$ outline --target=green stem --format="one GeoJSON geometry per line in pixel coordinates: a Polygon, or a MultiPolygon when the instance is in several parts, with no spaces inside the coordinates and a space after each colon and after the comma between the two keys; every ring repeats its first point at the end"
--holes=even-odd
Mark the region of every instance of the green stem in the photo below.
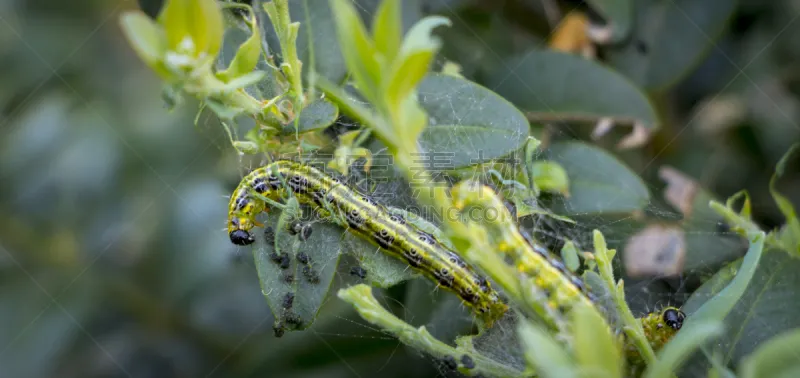
{"type": "Polygon", "coordinates": [[[460,363],[459,370],[463,373],[471,375],[483,374],[492,376],[511,377],[522,377],[523,373],[466,348],[454,347],[442,342],[431,335],[424,327],[415,328],[392,314],[382,307],[374,297],[369,286],[361,284],[338,291],[339,298],[353,305],[362,318],[390,333],[407,345],[441,359],[451,357],[458,361],[465,355],[469,356],[474,363],[474,368],[468,370],[460,363]]]}
{"type": "Polygon", "coordinates": [[[303,109],[305,102],[302,81],[302,63],[298,57],[296,43],[299,30],[299,23],[292,23],[290,16],[288,2],[287,0],[274,0],[263,5],[272,23],[278,37],[281,50],[283,54],[283,64],[287,65],[287,70],[282,70],[289,82],[293,93],[292,98],[296,113],[303,109]]]}
{"type": "Polygon", "coordinates": [[[232,92],[221,92],[211,97],[216,99],[216,100],[228,105],[241,109],[246,113],[252,116],[260,114],[262,110],[260,102],[240,89],[232,92]]]}
{"type": "Polygon", "coordinates": [[[640,321],[635,318],[625,300],[624,293],[624,286],[621,280],[617,286],[614,277],[611,263],[614,253],[608,250],[605,240],[602,234],[599,230],[594,230],[593,235],[594,239],[595,257],[600,275],[603,279],[608,287],[615,304],[618,313],[621,318],[623,325],[623,331],[637,348],[647,365],[652,364],[656,359],[655,353],[646,336],[640,321]]]}
{"type": "Polygon", "coordinates": [[[183,89],[188,93],[194,95],[201,99],[209,98],[227,106],[241,110],[254,118],[263,111],[261,102],[249,95],[242,89],[233,90],[233,91],[221,89],[226,85],[214,76],[209,64],[203,64],[196,69],[195,73],[190,75],[183,89]]]}

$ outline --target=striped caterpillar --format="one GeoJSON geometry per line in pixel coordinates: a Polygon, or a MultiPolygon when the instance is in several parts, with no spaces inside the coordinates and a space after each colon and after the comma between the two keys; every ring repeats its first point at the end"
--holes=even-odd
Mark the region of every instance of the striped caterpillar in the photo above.
{"type": "MultiPolygon", "coordinates": [[[[489,327],[509,309],[486,279],[479,275],[454,252],[430,234],[418,229],[400,216],[391,212],[368,196],[350,188],[339,179],[310,166],[290,161],[281,160],[255,170],[247,175],[235,190],[229,204],[228,231],[231,242],[237,245],[248,245],[256,241],[250,230],[259,225],[255,217],[268,208],[267,204],[292,195],[301,203],[313,206],[321,216],[327,217],[378,247],[387,254],[403,261],[440,286],[456,293],[489,327]]],[[[535,285],[546,293],[548,307],[562,314],[579,301],[595,307],[593,296],[586,288],[582,280],[575,276],[557,259],[517,227],[508,227],[515,223],[505,206],[492,189],[473,181],[465,181],[454,186],[451,191],[456,208],[463,210],[469,206],[481,206],[497,210],[499,216],[493,224],[499,234],[497,248],[515,261],[517,270],[532,279],[535,285]]],[[[664,345],[658,340],[668,340],[682,324],[684,314],[675,308],[668,308],[658,313],[651,313],[641,319],[653,346],[664,345]]]]}
{"type": "MultiPolygon", "coordinates": [[[[450,190],[456,208],[462,211],[468,207],[480,207],[486,209],[492,209],[497,212],[496,217],[485,222],[496,234],[494,242],[498,252],[505,254],[515,263],[518,272],[532,279],[536,287],[541,289],[547,298],[547,304],[552,311],[565,312],[577,302],[582,302],[589,306],[594,306],[593,295],[589,292],[581,279],[572,274],[560,260],[551,255],[547,249],[532,240],[529,235],[515,226],[516,221],[508,210],[503,202],[493,189],[476,181],[468,180],[457,184],[450,190]]],[[[548,313],[540,315],[548,317],[548,313]]]]}
{"type": "Polygon", "coordinates": [[[245,177],[234,192],[229,205],[228,231],[231,242],[238,245],[248,245],[256,241],[249,230],[259,225],[254,218],[266,209],[268,200],[277,201],[292,193],[300,203],[314,206],[321,216],[328,217],[357,235],[377,246],[387,254],[407,262],[413,268],[442,287],[457,294],[489,327],[507,311],[507,307],[485,277],[480,276],[455,253],[430,234],[418,229],[400,216],[391,213],[371,198],[348,187],[337,178],[328,175],[310,166],[290,161],[281,160],[255,170],[245,177]]]}
{"type": "MultiPolygon", "coordinates": [[[[456,184],[451,190],[455,208],[462,210],[472,206],[495,210],[497,214],[483,224],[493,229],[496,235],[494,242],[498,252],[504,253],[514,261],[517,271],[532,279],[535,286],[543,291],[547,299],[548,311],[538,314],[542,317],[555,323],[557,319],[551,318],[562,315],[579,302],[591,306],[596,306],[597,299],[587,288],[583,281],[566,268],[560,260],[551,255],[548,250],[536,242],[524,231],[516,227],[511,227],[515,221],[503,202],[493,189],[476,181],[468,180],[456,184]]],[[[658,350],[672,338],[683,325],[685,314],[676,307],[665,307],[661,311],[648,313],[640,319],[645,334],[653,349],[658,350]]],[[[635,346],[626,342],[626,351],[633,361],[639,361],[638,351],[635,346]]]]}

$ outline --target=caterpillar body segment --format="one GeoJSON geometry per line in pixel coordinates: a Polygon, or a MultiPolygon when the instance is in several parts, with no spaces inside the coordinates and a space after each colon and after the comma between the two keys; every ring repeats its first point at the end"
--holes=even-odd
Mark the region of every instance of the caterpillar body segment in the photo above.
{"type": "Polygon", "coordinates": [[[571,273],[560,260],[556,258],[545,248],[534,241],[516,226],[516,222],[502,200],[493,189],[474,180],[467,180],[456,184],[451,190],[454,206],[460,210],[473,206],[493,210],[492,214],[485,212],[485,225],[487,222],[496,234],[496,245],[498,252],[510,257],[518,271],[531,279],[536,287],[542,289],[546,295],[548,307],[563,313],[579,301],[591,307],[596,307],[590,298],[591,294],[587,290],[581,279],[571,273]]]}
{"type": "Polygon", "coordinates": [[[301,203],[313,206],[320,215],[326,217],[380,248],[383,252],[404,261],[417,271],[444,288],[457,294],[489,327],[509,309],[486,279],[479,275],[455,253],[432,235],[418,229],[400,216],[392,213],[368,196],[350,188],[339,180],[310,166],[290,161],[281,160],[255,170],[246,176],[234,192],[229,205],[228,233],[232,243],[239,245],[247,245],[255,242],[251,230],[258,225],[254,218],[261,212],[267,210],[269,201],[277,201],[291,194],[301,203]]]}
{"type": "Polygon", "coordinates": [[[664,346],[681,328],[685,319],[685,314],[679,309],[675,307],[664,307],[661,311],[649,313],[640,319],[645,333],[653,349],[657,350],[664,346]]]}

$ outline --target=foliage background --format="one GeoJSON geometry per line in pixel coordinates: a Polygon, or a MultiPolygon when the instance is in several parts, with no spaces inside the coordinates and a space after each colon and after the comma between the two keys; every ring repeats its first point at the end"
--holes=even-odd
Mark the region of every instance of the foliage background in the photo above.
{"type": "MultiPolygon", "coordinates": [[[[245,171],[214,117],[204,112],[194,128],[195,106],[190,100],[170,112],[158,95],[161,83],[143,66],[121,35],[117,22],[119,12],[138,6],[132,1],[80,1],[10,0],[0,4],[0,253],[0,377],[42,377],[57,374],[68,377],[327,376],[428,376],[438,373],[434,364],[364,324],[345,303],[331,299],[312,330],[273,338],[272,318],[264,300],[248,252],[231,246],[223,230],[228,194],[245,171]]],[[[777,160],[800,135],[800,74],[795,63],[800,55],[800,4],[796,1],[718,0],[694,4],[692,21],[709,20],[711,27],[693,30],[669,18],[640,31],[658,44],[648,46],[647,68],[656,73],[643,80],[662,125],[652,142],[641,149],[620,152],[613,149],[614,137],[605,137],[596,143],[614,152],[646,180],[651,196],[648,207],[662,209],[657,168],[669,164],[695,178],[703,187],[723,198],[743,188],[751,192],[755,218],[768,229],[784,223],[766,188],[777,160]]],[[[494,74],[513,65],[515,57],[543,44],[550,27],[540,1],[406,1],[407,22],[423,13],[440,13],[457,24],[444,33],[444,56],[462,64],[465,76],[491,87],[494,74]]],[[[680,302],[691,283],[644,279],[629,289],[646,307],[663,287],[681,289],[670,300],[680,302]]],[[[590,216],[584,228],[598,227],[621,244],[637,227],[590,216]]],[[[728,235],[710,216],[699,215],[688,234],[719,239],[728,235]]],[[[551,127],[555,139],[588,139],[591,126],[557,123],[551,127]]],[[[800,200],[800,175],[790,169],[778,186],[796,205],[800,200]]],[[[389,291],[397,311],[409,309],[404,285],[389,291]]],[[[606,97],[602,83],[585,87],[589,99],[606,97]]],[[[694,257],[703,263],[714,259],[696,248],[694,257]]],[[[558,76],[558,72],[538,72],[536,81],[558,76]]],[[[327,51],[318,51],[317,61],[325,65],[327,51]]],[[[366,15],[376,4],[361,0],[366,15]]],[[[157,9],[157,1],[143,2],[144,9],[157,9]]],[[[654,211],[669,220],[675,211],[654,211]]],[[[330,70],[342,69],[330,58],[330,70]]]]}

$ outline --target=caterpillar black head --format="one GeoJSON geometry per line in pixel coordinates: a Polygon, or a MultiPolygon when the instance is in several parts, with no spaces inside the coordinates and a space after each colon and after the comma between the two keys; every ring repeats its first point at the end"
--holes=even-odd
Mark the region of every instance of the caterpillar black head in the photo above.
{"type": "Polygon", "coordinates": [[[668,308],[670,309],[665,310],[662,316],[664,323],[671,328],[675,330],[680,330],[682,326],[685,319],[685,315],[682,311],[672,308],[668,308]]]}
{"type": "Polygon", "coordinates": [[[229,235],[231,242],[236,245],[244,246],[252,244],[256,240],[251,233],[245,230],[238,229],[230,232],[229,235]]]}

